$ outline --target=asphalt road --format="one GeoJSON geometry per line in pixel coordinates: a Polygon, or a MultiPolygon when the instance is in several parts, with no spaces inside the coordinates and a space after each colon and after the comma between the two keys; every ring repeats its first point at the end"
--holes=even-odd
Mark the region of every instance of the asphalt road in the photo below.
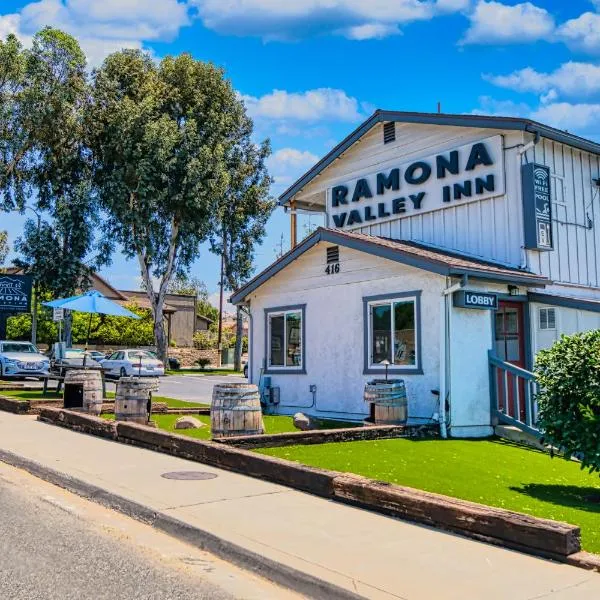
{"type": "MultiPolygon", "coordinates": [[[[239,376],[214,376],[192,375],[175,375],[160,377],[159,391],[156,395],[164,396],[183,400],[203,402],[203,403],[211,404],[213,386],[217,383],[238,382],[247,382],[247,379],[239,376]]],[[[115,392],[115,382],[107,379],[107,390],[115,392]]],[[[26,381],[27,385],[42,385],[32,381],[26,381]]]]}
{"type": "Polygon", "coordinates": [[[251,600],[298,599],[297,595],[237,568],[205,552],[176,540],[141,523],[76,496],[10,466],[0,462],[0,594],[2,600],[227,600],[235,598],[251,600]]]}
{"type": "Polygon", "coordinates": [[[213,386],[217,383],[223,383],[246,382],[245,378],[237,376],[214,376],[172,375],[161,378],[158,395],[185,400],[194,400],[210,404],[212,396],[212,392],[213,386]]]}

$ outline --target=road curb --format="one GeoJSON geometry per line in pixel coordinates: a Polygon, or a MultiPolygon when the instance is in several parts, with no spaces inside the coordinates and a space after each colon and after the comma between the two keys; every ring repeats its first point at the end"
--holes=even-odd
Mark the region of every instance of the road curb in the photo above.
{"type": "Polygon", "coordinates": [[[0,461],[28,472],[28,473],[77,495],[151,526],[178,539],[211,553],[226,561],[289,589],[316,600],[358,600],[364,597],[333,584],[258,554],[200,528],[190,525],[171,516],[133,501],[9,451],[0,449],[0,461]]]}

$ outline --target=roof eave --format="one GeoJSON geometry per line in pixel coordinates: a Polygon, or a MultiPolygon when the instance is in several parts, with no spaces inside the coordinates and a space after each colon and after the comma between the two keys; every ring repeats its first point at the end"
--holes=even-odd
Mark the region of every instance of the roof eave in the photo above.
{"type": "Polygon", "coordinates": [[[286,205],[292,197],[324,170],[374,126],[378,123],[388,121],[452,126],[477,127],[493,129],[518,130],[535,134],[600,156],[600,144],[528,119],[479,115],[462,115],[427,113],[411,113],[396,111],[386,111],[378,109],[326,155],[278,197],[278,205],[286,205]]]}

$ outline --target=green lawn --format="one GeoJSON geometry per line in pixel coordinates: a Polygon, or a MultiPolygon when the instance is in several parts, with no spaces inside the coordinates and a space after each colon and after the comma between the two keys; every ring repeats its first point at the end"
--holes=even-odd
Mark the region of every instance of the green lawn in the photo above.
{"type": "MultiPolygon", "coordinates": [[[[15,390],[6,390],[4,391],[0,391],[0,395],[3,395],[25,400],[33,400],[58,399],[62,398],[62,393],[58,395],[54,392],[50,392],[45,396],[42,395],[42,390],[27,391],[15,390]]],[[[153,402],[164,402],[171,408],[205,408],[209,406],[209,404],[185,401],[168,397],[160,396],[153,396],[153,402]]],[[[114,398],[114,392],[107,392],[107,398],[114,398]]]]}
{"type": "MultiPolygon", "coordinates": [[[[153,414],[152,419],[160,429],[200,439],[211,440],[210,416],[206,415],[190,415],[204,423],[207,426],[199,429],[192,429],[174,430],[175,421],[182,415],[171,414],[167,415],[153,414]]],[[[293,421],[291,417],[277,416],[263,416],[266,432],[271,434],[298,431],[293,425],[293,421]]],[[[114,414],[103,414],[102,417],[110,420],[114,419],[114,414]]]]}
{"type": "Polygon", "coordinates": [[[203,370],[198,368],[184,368],[177,370],[167,369],[166,372],[167,375],[187,375],[191,374],[196,375],[207,375],[218,376],[233,375],[242,376],[242,372],[231,369],[212,369],[208,368],[203,370]]]}
{"type": "Polygon", "coordinates": [[[307,465],[362,475],[374,479],[412,487],[554,520],[563,521],[580,526],[582,533],[582,545],[585,550],[600,553],[600,477],[581,470],[577,463],[558,458],[551,459],[548,454],[498,440],[426,440],[393,439],[260,449],[256,452],[300,462],[307,465]]]}

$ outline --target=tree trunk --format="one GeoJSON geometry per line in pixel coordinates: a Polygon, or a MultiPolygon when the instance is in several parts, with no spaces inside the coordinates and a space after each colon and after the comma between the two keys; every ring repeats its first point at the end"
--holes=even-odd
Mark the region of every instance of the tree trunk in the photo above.
{"type": "Polygon", "coordinates": [[[167,263],[159,287],[159,291],[155,294],[151,275],[150,262],[145,252],[138,252],[138,259],[145,289],[152,309],[154,324],[154,334],[158,358],[168,367],[168,339],[165,331],[163,311],[165,298],[168,285],[172,278],[174,273],[177,254],[177,244],[179,228],[177,221],[173,221],[172,225],[167,263]]]}
{"type": "Polygon", "coordinates": [[[158,358],[162,361],[166,368],[168,368],[168,342],[167,335],[165,331],[164,320],[162,313],[162,306],[161,308],[160,315],[155,315],[154,322],[154,333],[158,358]]]}
{"type": "Polygon", "coordinates": [[[243,314],[240,307],[236,307],[237,312],[236,325],[236,336],[234,354],[234,370],[238,371],[242,371],[242,350],[243,346],[242,342],[243,334],[243,314]]]}

